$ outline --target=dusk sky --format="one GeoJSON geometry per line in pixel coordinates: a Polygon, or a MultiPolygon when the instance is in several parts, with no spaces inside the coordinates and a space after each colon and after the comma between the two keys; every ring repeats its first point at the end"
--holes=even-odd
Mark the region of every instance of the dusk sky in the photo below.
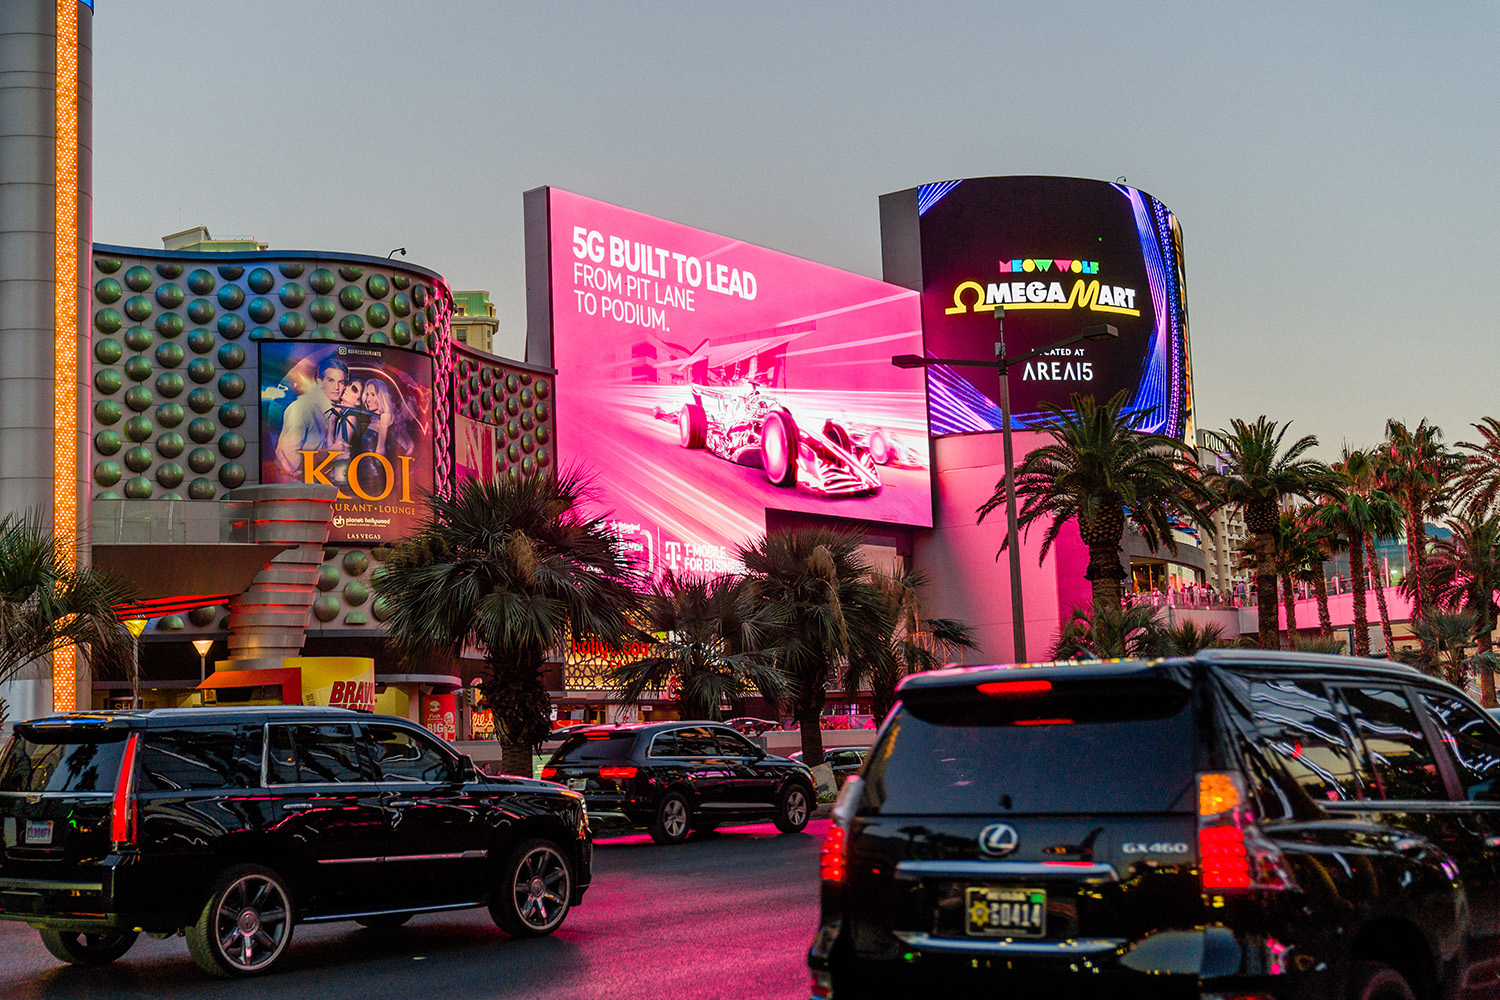
{"type": "Polygon", "coordinates": [[[1373,445],[1389,417],[1437,422],[1452,440],[1473,436],[1469,423],[1500,410],[1496,389],[1500,334],[1491,270],[1500,211],[1493,174],[1500,161],[1500,63],[1493,56],[1500,6],[1479,2],[1420,7],[1391,3],[741,3],[262,2],[98,1],[94,24],[94,233],[96,241],[159,248],[162,235],[203,224],[215,235],[252,234],[276,249],[319,249],[383,255],[396,246],[461,289],[489,289],[502,319],[500,343],[520,344],[525,324],[521,192],[546,184],[879,278],[878,195],[932,181],[985,175],[1052,174],[1125,181],[1161,199],[1183,223],[1198,426],[1266,413],[1322,438],[1325,457],[1342,443],[1373,445]]]}

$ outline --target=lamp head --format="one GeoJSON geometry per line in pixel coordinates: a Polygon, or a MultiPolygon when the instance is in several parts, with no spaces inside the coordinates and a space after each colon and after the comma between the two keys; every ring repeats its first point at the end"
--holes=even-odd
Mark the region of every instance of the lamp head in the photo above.
{"type": "Polygon", "coordinates": [[[201,657],[206,656],[213,644],[214,640],[210,639],[198,639],[192,641],[192,645],[201,657]]]}
{"type": "Polygon", "coordinates": [[[918,368],[922,368],[928,366],[928,360],[922,356],[911,354],[892,356],[892,364],[896,367],[905,369],[918,368]]]}
{"type": "Polygon", "coordinates": [[[1119,338],[1119,330],[1113,325],[1105,324],[1082,328],[1081,332],[1084,339],[1092,341],[1101,341],[1119,338]]]}

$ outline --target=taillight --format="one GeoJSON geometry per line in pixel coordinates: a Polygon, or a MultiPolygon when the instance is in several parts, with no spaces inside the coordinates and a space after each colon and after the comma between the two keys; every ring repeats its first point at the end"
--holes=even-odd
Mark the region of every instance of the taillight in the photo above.
{"type": "Polygon", "coordinates": [[[138,734],[132,733],[127,739],[121,762],[112,804],[111,817],[111,839],[117,847],[134,845],[137,835],[137,812],[134,798],[135,768],[138,734]]]}
{"type": "Polygon", "coordinates": [[[993,682],[982,683],[977,685],[977,690],[980,694],[991,695],[1003,695],[1032,694],[1052,691],[1052,683],[1047,680],[1024,680],[993,682]]]}
{"type": "Polygon", "coordinates": [[[1250,807],[1242,776],[1234,772],[1206,772],[1199,775],[1198,802],[1199,824],[1198,836],[1201,886],[1205,891],[1250,890],[1284,890],[1296,887],[1283,853],[1260,830],[1250,807]]]}
{"type": "Polygon", "coordinates": [[[638,771],[636,766],[606,766],[599,769],[600,778],[605,780],[622,781],[634,778],[638,771]]]}
{"type": "Polygon", "coordinates": [[[543,766],[540,772],[540,777],[545,780],[550,780],[556,777],[557,771],[556,767],[548,765],[549,766],[543,766]]]}
{"type": "Polygon", "coordinates": [[[822,844],[820,856],[820,878],[825,882],[842,883],[846,872],[846,860],[847,832],[843,827],[834,823],[830,823],[822,844]]]}

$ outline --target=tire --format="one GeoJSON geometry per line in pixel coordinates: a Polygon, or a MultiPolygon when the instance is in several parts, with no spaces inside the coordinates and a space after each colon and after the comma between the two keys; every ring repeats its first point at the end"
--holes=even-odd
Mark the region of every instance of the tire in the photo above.
{"type": "Polygon", "coordinates": [[[550,934],[560,926],[571,907],[572,879],[571,865],[562,849],[550,840],[538,838],[525,841],[510,853],[501,871],[499,886],[490,898],[489,912],[496,925],[512,937],[536,937],[550,934]]]}
{"type": "Polygon", "coordinates": [[[824,427],[824,436],[845,451],[853,452],[853,442],[846,429],[832,420],[827,420],[824,427]]]}
{"type": "Polygon", "coordinates": [[[39,932],[43,944],[49,953],[62,962],[83,966],[97,966],[107,964],[123,956],[134,944],[139,934],[133,931],[106,933],[91,933],[59,931],[42,927],[39,932]]]}
{"type": "Polygon", "coordinates": [[[678,419],[681,445],[686,449],[697,450],[705,447],[707,431],[707,422],[706,411],[701,405],[694,403],[687,403],[680,410],[678,419]]]}
{"type": "Polygon", "coordinates": [[[774,820],[779,831],[785,834],[801,833],[809,823],[812,807],[810,794],[805,785],[793,782],[783,791],[779,801],[774,820]]]}
{"type": "Polygon", "coordinates": [[[1415,993],[1402,975],[1390,966],[1375,962],[1358,962],[1351,966],[1348,995],[1349,1000],[1415,1000],[1415,993]]]}
{"type": "Polygon", "coordinates": [[[870,435],[869,442],[869,451],[872,459],[879,465],[888,465],[894,457],[894,449],[885,435],[882,431],[877,430],[870,435]]]}
{"type": "Polygon", "coordinates": [[[354,921],[363,927],[380,930],[398,928],[404,925],[412,918],[413,914],[408,913],[404,914],[381,914],[358,918],[354,921]]]}
{"type": "Polygon", "coordinates": [[[679,843],[686,838],[692,827],[692,809],[686,798],[680,792],[668,792],[659,802],[656,812],[648,829],[653,840],[660,844],[679,843]]]}
{"type": "Polygon", "coordinates": [[[787,411],[781,410],[768,414],[761,425],[761,455],[763,471],[767,479],[773,485],[784,488],[795,486],[797,479],[797,456],[799,445],[799,437],[796,423],[787,411]]]}
{"type": "Polygon", "coordinates": [[[281,959],[292,939],[295,917],[291,892],[282,877],[270,869],[253,865],[240,865],[226,870],[219,878],[196,923],[187,929],[187,942],[191,958],[206,972],[224,978],[238,978],[262,974],[268,971],[281,959]]]}

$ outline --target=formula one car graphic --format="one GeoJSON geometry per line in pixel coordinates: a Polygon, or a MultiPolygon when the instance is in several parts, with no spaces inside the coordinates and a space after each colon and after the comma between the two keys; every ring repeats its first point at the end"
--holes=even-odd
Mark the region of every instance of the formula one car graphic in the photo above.
{"type": "Polygon", "coordinates": [[[861,496],[877,494],[883,486],[868,441],[860,444],[841,424],[828,419],[818,434],[799,426],[791,413],[774,397],[752,382],[728,386],[691,385],[693,399],[673,415],[656,408],[656,418],[678,423],[681,445],[690,450],[704,449],[735,464],[761,468],[768,482],[780,487],[799,487],[820,496],[861,496]]]}

